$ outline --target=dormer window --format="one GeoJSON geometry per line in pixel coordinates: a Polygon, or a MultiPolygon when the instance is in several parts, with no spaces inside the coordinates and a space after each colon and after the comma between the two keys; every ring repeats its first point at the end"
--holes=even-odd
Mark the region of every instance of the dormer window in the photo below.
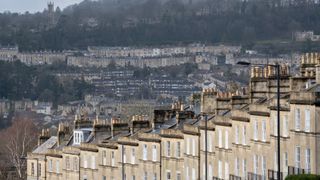
{"type": "Polygon", "coordinates": [[[83,138],[83,132],[81,131],[74,131],[74,143],[72,144],[76,145],[80,145],[80,143],[84,141],[83,138]]]}

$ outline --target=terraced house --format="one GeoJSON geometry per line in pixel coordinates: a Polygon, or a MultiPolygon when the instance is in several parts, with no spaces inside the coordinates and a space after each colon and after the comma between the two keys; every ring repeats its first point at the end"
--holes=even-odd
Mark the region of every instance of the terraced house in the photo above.
{"type": "Polygon", "coordinates": [[[128,122],[120,119],[102,120],[98,118],[93,120],[87,118],[85,112],[76,117],[73,124],[60,124],[57,136],[50,136],[48,130],[43,130],[39,138],[39,146],[32,152],[28,153],[27,170],[28,180],[38,179],[42,180],[71,179],[84,180],[99,179],[106,180],[127,179],[134,180],[138,179],[149,180],[185,180],[224,179],[277,179],[277,127],[281,128],[280,139],[281,149],[281,179],[290,174],[312,173],[320,175],[320,56],[316,53],[307,53],[301,57],[301,69],[299,75],[291,76],[289,67],[285,65],[280,65],[280,91],[280,124],[277,123],[277,87],[276,72],[273,66],[259,67],[252,67],[251,71],[250,84],[246,90],[233,93],[225,92],[218,92],[213,89],[204,89],[201,95],[201,112],[196,112],[193,104],[187,105],[180,103],[173,104],[171,108],[154,110],[152,118],[148,116],[136,115],[128,122]]]}

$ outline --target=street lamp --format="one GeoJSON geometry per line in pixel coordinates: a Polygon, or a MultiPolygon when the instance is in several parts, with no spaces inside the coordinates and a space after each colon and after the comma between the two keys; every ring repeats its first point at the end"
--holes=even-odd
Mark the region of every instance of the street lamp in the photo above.
{"type": "MultiPolygon", "coordinates": [[[[278,133],[277,134],[277,147],[278,151],[277,152],[278,159],[277,165],[278,163],[278,168],[277,179],[280,180],[281,176],[280,159],[280,67],[279,63],[275,63],[277,64],[267,64],[269,66],[275,67],[277,72],[276,74],[277,80],[277,125],[278,123],[277,129],[278,133]]],[[[266,64],[252,64],[248,62],[240,61],[236,63],[239,65],[249,66],[252,65],[265,66],[266,64]]]]}
{"type": "Polygon", "coordinates": [[[208,175],[207,171],[208,173],[208,169],[207,165],[208,167],[207,162],[207,142],[208,144],[207,139],[207,116],[208,118],[207,114],[204,115],[205,119],[205,180],[208,180],[208,175]]]}

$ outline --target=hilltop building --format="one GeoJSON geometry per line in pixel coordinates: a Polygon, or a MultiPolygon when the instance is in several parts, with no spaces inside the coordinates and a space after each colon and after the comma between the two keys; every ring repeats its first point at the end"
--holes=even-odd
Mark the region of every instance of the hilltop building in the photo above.
{"type": "Polygon", "coordinates": [[[48,2],[48,9],[47,13],[48,17],[48,22],[49,28],[53,27],[55,23],[55,18],[54,3],[52,2],[48,2]]]}

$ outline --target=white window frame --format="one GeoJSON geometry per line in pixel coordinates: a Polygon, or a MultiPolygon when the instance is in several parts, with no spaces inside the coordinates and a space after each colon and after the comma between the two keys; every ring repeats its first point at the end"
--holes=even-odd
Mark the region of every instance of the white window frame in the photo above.
{"type": "Polygon", "coordinates": [[[202,176],[205,177],[205,173],[206,171],[205,167],[205,163],[203,163],[202,168],[202,176]]]}
{"type": "Polygon", "coordinates": [[[235,144],[239,144],[239,127],[240,126],[236,125],[235,130],[235,144]]]}
{"type": "Polygon", "coordinates": [[[277,159],[278,161],[277,152],[276,150],[274,153],[274,169],[278,169],[278,164],[277,161],[278,163],[277,159]]]}
{"type": "Polygon", "coordinates": [[[187,164],[185,174],[185,179],[188,180],[189,180],[189,168],[187,164]]]}
{"type": "Polygon", "coordinates": [[[91,167],[92,169],[96,169],[96,158],[93,154],[91,157],[91,167]]]}
{"type": "Polygon", "coordinates": [[[52,172],[53,168],[53,162],[51,158],[49,161],[49,172],[52,172]]]}
{"type": "Polygon", "coordinates": [[[225,180],[229,179],[229,164],[230,163],[226,162],[225,163],[224,173],[225,172],[224,178],[225,180]]]}
{"type": "Polygon", "coordinates": [[[295,167],[297,168],[301,168],[301,147],[300,146],[296,146],[295,149],[295,167]]]}
{"type": "Polygon", "coordinates": [[[115,152],[113,151],[111,151],[111,165],[112,167],[115,166],[115,152]]]}
{"type": "Polygon", "coordinates": [[[310,148],[306,148],[305,153],[305,168],[307,172],[307,173],[311,173],[311,152],[310,148]]]}
{"type": "Polygon", "coordinates": [[[192,180],[196,180],[196,172],[195,168],[192,168],[192,180]]]}
{"type": "Polygon", "coordinates": [[[311,116],[310,109],[305,109],[305,132],[310,132],[311,128],[311,116]]]}
{"type": "Polygon", "coordinates": [[[103,150],[102,153],[102,165],[106,165],[107,164],[106,151],[107,150],[103,150]]]}
{"type": "Polygon", "coordinates": [[[157,146],[155,145],[153,145],[152,154],[152,159],[154,162],[157,161],[157,146]]]}
{"type": "Polygon", "coordinates": [[[71,169],[70,164],[70,157],[68,156],[66,156],[65,163],[66,166],[64,167],[68,170],[70,170],[71,169]]]}
{"type": "Polygon", "coordinates": [[[225,148],[228,149],[229,149],[229,134],[227,130],[225,130],[225,148]]]}
{"type": "Polygon", "coordinates": [[[186,154],[190,154],[190,150],[189,146],[190,142],[189,143],[189,138],[186,138],[186,142],[185,140],[186,143],[185,144],[186,154]]]}
{"type": "Polygon", "coordinates": [[[147,180],[148,178],[148,174],[146,170],[144,173],[144,180],[147,180]]]}
{"type": "Polygon", "coordinates": [[[176,147],[177,145],[176,150],[176,157],[179,158],[181,157],[181,142],[176,142],[176,147]]]}
{"type": "Polygon", "coordinates": [[[289,116],[285,115],[283,117],[283,135],[284,137],[288,137],[289,135],[289,124],[288,117],[289,116]]]}
{"type": "Polygon", "coordinates": [[[126,154],[126,149],[127,148],[123,147],[123,163],[127,163],[126,154]]]}
{"type": "Polygon", "coordinates": [[[242,173],[245,180],[247,176],[247,161],[248,160],[244,159],[242,161],[242,173]]]}
{"type": "MultiPolygon", "coordinates": [[[[209,152],[213,152],[212,146],[213,142],[211,142],[212,140],[212,134],[210,133],[208,133],[208,137],[207,142],[208,140],[207,146],[208,144],[208,150],[209,152]]],[[[204,145],[205,147],[205,144],[204,145]]]]}
{"type": "Polygon", "coordinates": [[[83,166],[84,168],[88,168],[88,162],[87,157],[84,157],[83,166]]]}
{"type": "Polygon", "coordinates": [[[283,164],[282,162],[283,166],[283,170],[285,175],[287,175],[288,169],[288,154],[289,153],[285,152],[283,154],[283,164]]]}
{"type": "Polygon", "coordinates": [[[166,154],[169,158],[171,155],[171,142],[170,141],[166,141],[166,154]]]}
{"type": "Polygon", "coordinates": [[[273,132],[274,136],[278,136],[278,120],[276,115],[274,115],[273,122],[273,132]]]}
{"type": "Polygon", "coordinates": [[[132,148],[131,154],[132,152],[131,159],[131,164],[135,164],[135,155],[136,153],[134,148],[132,148]]]}
{"type": "Polygon", "coordinates": [[[218,147],[221,148],[222,148],[222,131],[220,128],[218,131],[218,147]]]}
{"type": "Polygon", "coordinates": [[[259,165],[258,160],[259,162],[258,157],[258,155],[254,154],[253,157],[253,167],[254,171],[253,169],[254,173],[254,174],[258,174],[258,170],[259,166],[257,165],[259,165]]]}
{"type": "Polygon", "coordinates": [[[234,171],[236,176],[239,176],[239,159],[240,158],[236,157],[234,163],[234,171]]]}
{"type": "Polygon", "coordinates": [[[182,172],[178,171],[176,173],[176,180],[182,180],[181,173],[182,172]]]}
{"type": "Polygon", "coordinates": [[[300,131],[301,127],[301,112],[299,108],[296,108],[295,111],[295,130],[300,131]]]}
{"type": "Polygon", "coordinates": [[[218,178],[222,179],[223,178],[222,175],[222,162],[220,159],[218,162],[218,178]]]}
{"type": "Polygon", "coordinates": [[[143,160],[147,160],[147,144],[143,144],[143,160]]]}
{"type": "Polygon", "coordinates": [[[196,154],[196,145],[195,138],[192,138],[192,155],[195,156],[196,154]]]}
{"type": "Polygon", "coordinates": [[[242,144],[245,145],[246,145],[246,135],[247,137],[246,133],[247,135],[247,130],[245,125],[243,125],[242,132],[242,144]]]}
{"type": "Polygon", "coordinates": [[[209,163],[209,164],[208,168],[209,166],[208,171],[208,178],[211,179],[212,179],[213,175],[213,167],[211,163],[209,163]]]}
{"type": "Polygon", "coordinates": [[[263,179],[266,179],[267,174],[266,167],[266,160],[265,156],[261,156],[261,169],[262,173],[261,173],[263,177],[263,179]]]}
{"type": "Polygon", "coordinates": [[[168,170],[166,172],[166,180],[171,180],[172,179],[171,176],[172,178],[171,172],[172,171],[168,170]]]}
{"type": "MultiPolygon", "coordinates": [[[[201,135],[202,137],[202,150],[205,150],[205,143],[206,145],[205,138],[205,132],[201,135]]],[[[208,140],[208,139],[207,138],[207,140],[208,140]]]]}
{"type": "Polygon", "coordinates": [[[57,159],[56,164],[56,173],[59,174],[60,172],[60,163],[57,159]]]}
{"type": "Polygon", "coordinates": [[[254,124],[254,129],[253,127],[254,131],[254,135],[253,139],[256,140],[258,140],[258,122],[259,121],[255,120],[253,126],[254,124]]]}
{"type": "Polygon", "coordinates": [[[79,169],[79,162],[78,157],[73,157],[73,170],[78,171],[79,169]]]}
{"type": "Polygon", "coordinates": [[[33,161],[31,164],[31,176],[35,176],[35,165],[33,161]]]}
{"type": "Polygon", "coordinates": [[[262,123],[262,141],[265,142],[266,140],[266,120],[263,120],[262,123]]]}

